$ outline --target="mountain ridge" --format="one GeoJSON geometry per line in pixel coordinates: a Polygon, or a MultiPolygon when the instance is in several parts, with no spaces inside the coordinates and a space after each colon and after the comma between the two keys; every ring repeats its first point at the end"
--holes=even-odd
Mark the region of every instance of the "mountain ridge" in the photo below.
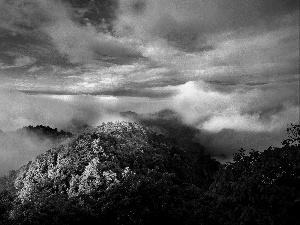
{"type": "Polygon", "coordinates": [[[170,139],[136,123],[130,122],[108,122],[79,134],[67,143],[49,150],[10,175],[10,180],[3,180],[10,183],[13,189],[0,190],[0,223],[16,225],[31,225],[46,224],[73,225],[87,223],[92,225],[105,224],[109,225],[142,224],[184,224],[188,225],[197,224],[245,224],[250,221],[258,221],[254,224],[296,224],[300,221],[296,210],[299,205],[300,169],[299,165],[300,156],[299,147],[300,125],[293,125],[289,131],[288,139],[283,141],[283,148],[270,148],[262,152],[254,151],[247,155],[243,149],[235,155],[233,162],[222,165],[201,151],[189,148],[194,145],[178,145],[170,139]]]}

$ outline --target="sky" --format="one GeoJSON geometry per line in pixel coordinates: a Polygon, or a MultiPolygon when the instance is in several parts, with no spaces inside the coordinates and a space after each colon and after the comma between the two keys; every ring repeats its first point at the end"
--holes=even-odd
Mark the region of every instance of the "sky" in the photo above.
{"type": "Polygon", "coordinates": [[[74,122],[96,126],[106,121],[127,119],[120,116],[119,112],[130,110],[139,113],[152,113],[165,109],[171,109],[180,115],[185,123],[200,130],[202,134],[197,138],[220,153],[235,152],[238,145],[243,145],[247,148],[265,148],[271,144],[278,145],[283,138],[288,124],[293,123],[299,124],[299,0],[293,0],[121,0],[0,0],[0,130],[11,131],[25,126],[42,124],[65,129],[75,126],[74,122]]]}

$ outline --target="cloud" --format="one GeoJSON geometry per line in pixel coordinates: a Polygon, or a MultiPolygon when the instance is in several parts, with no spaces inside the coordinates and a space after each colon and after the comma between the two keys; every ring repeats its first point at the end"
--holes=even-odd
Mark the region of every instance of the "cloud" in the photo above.
{"type": "Polygon", "coordinates": [[[199,50],[209,48],[206,42],[210,35],[214,33],[221,33],[238,29],[255,27],[261,29],[265,28],[269,29],[274,26],[274,20],[283,15],[297,11],[299,3],[295,0],[286,1],[276,0],[271,0],[263,1],[255,0],[250,3],[246,0],[219,0],[215,1],[193,0],[188,0],[184,1],[178,0],[120,0],[115,28],[118,34],[133,36],[137,36],[145,40],[150,40],[159,38],[166,39],[172,45],[182,49],[195,51],[195,48],[199,50]]]}
{"type": "Polygon", "coordinates": [[[22,67],[34,64],[36,61],[36,59],[32,57],[26,56],[20,56],[16,58],[15,61],[15,67],[22,67]]]}
{"type": "MultiPolygon", "coordinates": [[[[281,147],[281,141],[287,137],[286,132],[287,124],[289,123],[287,115],[279,115],[283,117],[277,119],[281,124],[275,130],[265,129],[266,124],[261,123],[261,127],[257,126],[258,121],[254,120],[255,126],[245,123],[244,120],[242,124],[237,118],[237,122],[233,120],[233,127],[231,124],[226,128],[219,130],[208,130],[184,123],[181,116],[172,110],[162,110],[156,113],[144,114],[139,114],[132,112],[125,112],[121,115],[132,119],[144,126],[148,126],[156,132],[161,133],[184,143],[196,142],[203,146],[207,153],[224,162],[231,160],[233,156],[238,150],[242,148],[248,151],[252,149],[260,151],[266,150],[268,147],[272,146],[281,147]],[[250,125],[250,129],[245,129],[245,128],[250,125]],[[283,122],[279,120],[283,118],[283,122]],[[243,124],[246,126],[239,126],[243,124]]],[[[220,124],[224,126],[224,121],[221,119],[220,124]]],[[[216,124],[216,129],[220,125],[216,124]]],[[[295,116],[295,112],[291,112],[295,116]]]]}
{"type": "MultiPolygon", "coordinates": [[[[196,0],[178,1],[164,0],[160,1],[152,0],[119,1],[119,7],[116,13],[116,20],[113,26],[116,35],[106,32],[99,32],[96,26],[90,24],[84,25],[74,20],[74,9],[69,5],[60,1],[30,0],[11,2],[0,1],[1,10],[8,12],[0,17],[0,27],[18,35],[9,35],[3,38],[6,51],[23,52],[24,57],[36,58],[36,63],[32,65],[33,69],[18,71],[14,70],[10,73],[21,73],[29,77],[36,68],[41,68],[35,76],[43,76],[57,74],[62,74],[64,68],[68,69],[74,67],[76,63],[83,64],[76,74],[84,80],[75,79],[71,85],[73,89],[65,89],[73,94],[78,87],[78,92],[87,87],[82,93],[89,93],[102,88],[100,78],[108,77],[124,85],[111,85],[119,94],[120,87],[129,90],[134,82],[134,90],[146,86],[159,87],[186,83],[190,80],[223,81],[234,83],[257,81],[264,79],[272,80],[280,75],[288,75],[297,74],[299,70],[299,53],[298,42],[299,36],[298,17],[299,11],[294,8],[296,1],[289,1],[285,2],[255,1],[249,6],[246,1],[225,0],[226,4],[221,1],[200,1],[196,0]],[[99,79],[84,79],[88,76],[90,64],[97,64],[95,74],[99,79]],[[49,65],[55,65],[63,68],[57,71],[50,72],[49,65]],[[130,73],[126,67],[133,67],[130,73]],[[126,69],[121,75],[120,69],[126,69]]],[[[42,79],[31,80],[31,89],[38,88],[42,79]]],[[[15,63],[18,58],[9,60],[1,67],[15,63]]],[[[69,81],[63,82],[63,86],[72,81],[67,76],[63,75],[69,81]]],[[[114,94],[115,90],[107,90],[114,94]]]]}
{"type": "Polygon", "coordinates": [[[97,32],[96,28],[90,25],[84,25],[77,23],[73,18],[73,12],[70,6],[60,1],[32,0],[8,1],[0,0],[0,28],[12,32],[11,36],[16,33],[23,35],[30,35],[30,33],[37,35],[45,42],[51,41],[60,54],[67,57],[71,63],[94,63],[109,59],[118,62],[118,59],[129,60],[140,57],[140,52],[124,39],[119,39],[114,37],[108,33],[103,33],[97,32]],[[45,34],[47,38],[45,41],[45,34]]]}
{"type": "Polygon", "coordinates": [[[82,95],[61,95],[39,94],[27,94],[17,91],[5,90],[1,90],[0,95],[1,108],[0,109],[0,130],[7,131],[15,130],[30,125],[43,125],[74,132],[76,132],[76,129],[86,125],[91,126],[96,126],[109,119],[114,120],[121,120],[122,118],[118,112],[133,110],[137,112],[141,112],[145,113],[154,110],[160,110],[167,106],[169,101],[158,99],[149,99],[145,102],[145,98],[129,97],[100,96],[82,95]]]}
{"type": "MultiPolygon", "coordinates": [[[[12,53],[8,52],[7,55],[11,55],[9,56],[15,59],[11,62],[13,63],[7,63],[1,62],[0,65],[0,70],[12,69],[22,67],[25,67],[33,65],[37,60],[35,57],[26,56],[21,54],[12,53]]],[[[21,68],[23,69],[25,68],[21,68]]]]}
{"type": "MultiPolygon", "coordinates": [[[[289,21],[286,27],[281,27],[272,31],[251,31],[227,32],[211,36],[207,43],[215,47],[209,51],[199,52],[187,53],[172,47],[164,42],[153,42],[146,47],[143,54],[159,64],[163,67],[167,68],[171,71],[175,71],[180,74],[180,78],[183,84],[190,80],[219,81],[230,82],[234,84],[255,81],[269,82],[279,78],[291,76],[299,74],[299,28],[298,23],[289,21]]],[[[176,77],[178,80],[178,76],[174,73],[173,79],[169,79],[170,83],[176,77]]]]}
{"type": "Polygon", "coordinates": [[[0,90],[0,130],[7,132],[5,135],[0,131],[0,176],[12,169],[17,169],[23,164],[52,147],[52,143],[46,139],[42,139],[37,136],[25,134],[14,134],[13,131],[28,125],[42,125],[73,132],[74,133],[79,132],[88,126],[95,126],[100,125],[104,122],[129,120],[121,116],[119,112],[131,110],[139,112],[150,112],[153,110],[160,110],[167,106],[166,101],[162,101],[150,99],[146,102],[144,98],[128,98],[109,96],[71,95],[49,95],[43,94],[31,95],[16,91],[8,90],[0,90]]]}
{"type": "MultiPolygon", "coordinates": [[[[2,106],[0,110],[0,129],[6,131],[15,130],[24,126],[40,124],[70,131],[78,131],[88,125],[96,126],[104,122],[119,120],[127,120],[118,112],[133,111],[144,114],[170,108],[174,110],[182,117],[182,121],[189,126],[200,131],[194,138],[208,148],[210,153],[216,155],[224,154],[229,156],[241,147],[248,149],[253,148],[261,150],[272,144],[277,145],[283,138],[287,124],[298,121],[299,109],[297,103],[299,99],[295,93],[299,93],[298,83],[275,83],[245,88],[241,86],[232,90],[220,91],[203,82],[189,82],[182,85],[157,88],[157,92],[170,90],[177,95],[164,98],[146,98],[114,96],[66,95],[33,94],[31,95],[9,90],[2,90],[0,94],[0,101],[2,106]]],[[[3,142],[0,157],[6,170],[16,168],[18,162],[25,162],[48,148],[47,142],[39,142],[31,137],[24,137],[21,141],[17,141],[19,137],[15,137],[3,142]]]]}
{"type": "Polygon", "coordinates": [[[43,29],[52,39],[60,53],[67,55],[71,63],[91,63],[96,62],[96,60],[103,61],[112,59],[116,58],[115,62],[118,62],[118,58],[123,59],[123,58],[132,59],[137,58],[141,56],[139,52],[133,48],[130,48],[130,43],[125,43],[118,39],[106,34],[98,33],[96,31],[93,27],[81,27],[73,22],[71,21],[60,21],[50,26],[43,29]]]}
{"type": "Polygon", "coordinates": [[[205,130],[201,130],[195,137],[195,140],[204,146],[205,146],[209,153],[215,157],[222,162],[226,162],[232,160],[233,154],[238,152],[242,148],[249,152],[252,148],[258,151],[262,151],[267,149],[271,146],[280,147],[283,140],[286,139],[286,130],[287,126],[285,126],[280,129],[272,132],[260,131],[261,132],[243,131],[239,131],[231,129],[224,129],[218,133],[214,132],[210,132],[205,130]]]}
{"type": "Polygon", "coordinates": [[[72,122],[76,121],[78,123],[91,125],[98,121],[104,114],[108,113],[106,110],[115,103],[107,102],[91,98],[87,99],[83,96],[75,100],[71,97],[68,97],[68,101],[62,99],[52,98],[51,96],[35,95],[27,95],[20,92],[12,91],[1,91],[0,100],[2,106],[0,110],[0,129],[5,130],[13,130],[30,125],[47,125],[61,129],[73,126],[72,122]]]}
{"type": "Polygon", "coordinates": [[[136,36],[147,41],[159,38],[166,39],[170,42],[172,42],[176,45],[181,46],[186,46],[193,45],[193,42],[197,41],[200,35],[200,30],[202,30],[203,23],[199,23],[198,18],[200,14],[203,17],[211,17],[214,8],[212,4],[209,4],[206,9],[203,9],[200,2],[192,1],[181,2],[179,1],[170,1],[166,0],[162,1],[150,0],[133,0],[127,1],[119,1],[119,12],[117,16],[118,18],[116,22],[115,27],[117,34],[123,35],[136,36]]]}
{"type": "Polygon", "coordinates": [[[247,32],[238,34],[234,33],[225,33],[214,37],[209,41],[216,47],[214,50],[207,54],[209,56],[207,62],[211,68],[221,68],[221,72],[228,74],[234,74],[236,75],[241,74],[245,76],[250,75],[269,75],[273,73],[277,75],[286,74],[294,74],[299,72],[299,64],[297,62],[299,58],[299,50],[298,46],[299,32],[299,26],[294,24],[289,24],[289,26],[276,29],[275,31],[252,33],[247,32]]]}
{"type": "Polygon", "coordinates": [[[180,114],[186,124],[201,131],[200,139],[219,153],[226,153],[227,149],[221,150],[223,145],[231,149],[243,147],[243,140],[247,148],[252,146],[249,140],[253,138],[254,148],[281,139],[287,123],[298,122],[299,108],[299,17],[298,0],[268,0],[264,1],[228,0],[205,1],[201,0],[119,0],[114,22],[110,25],[114,31],[105,31],[91,23],[78,22],[78,15],[69,4],[52,0],[28,0],[8,1],[0,0],[0,42],[3,40],[0,50],[1,68],[1,86],[21,90],[27,93],[5,90],[0,92],[0,129],[6,130],[19,128],[26,125],[36,125],[41,124],[59,128],[75,130],[86,125],[95,125],[108,120],[121,119],[119,112],[128,110],[143,113],[158,111],[169,107],[180,114]]]}
{"type": "Polygon", "coordinates": [[[45,138],[41,138],[37,135],[35,135],[23,132],[22,133],[12,132],[7,133],[1,133],[0,136],[0,176],[7,175],[10,170],[15,170],[19,168],[23,165],[34,159],[38,154],[42,154],[53,146],[51,140],[45,138]]]}
{"type": "Polygon", "coordinates": [[[174,97],[173,108],[176,111],[184,118],[185,122],[204,130],[211,132],[219,132],[224,129],[229,129],[237,131],[260,132],[271,132],[281,129],[290,123],[299,123],[299,105],[298,107],[299,98],[295,93],[299,94],[298,83],[287,84],[280,87],[275,87],[278,85],[266,85],[265,89],[261,87],[256,87],[251,90],[239,89],[229,92],[222,92],[213,90],[205,84],[200,82],[189,82],[179,87],[179,94],[174,97]],[[281,95],[277,96],[280,89],[281,95]]]}
{"type": "Polygon", "coordinates": [[[278,113],[273,115],[266,121],[262,120],[259,114],[250,115],[246,114],[243,115],[238,112],[229,112],[221,113],[212,117],[207,122],[206,120],[200,128],[211,132],[219,132],[224,129],[229,129],[237,131],[263,132],[270,132],[286,127],[286,125],[292,122],[297,123],[298,118],[299,114],[299,107],[293,106],[283,110],[278,113]]]}

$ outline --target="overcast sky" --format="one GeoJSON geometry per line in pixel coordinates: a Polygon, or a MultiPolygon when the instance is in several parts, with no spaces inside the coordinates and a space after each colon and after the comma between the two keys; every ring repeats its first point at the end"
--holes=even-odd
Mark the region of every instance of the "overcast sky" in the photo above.
{"type": "Polygon", "coordinates": [[[43,124],[62,128],[71,121],[80,119],[85,120],[92,125],[112,119],[119,119],[117,112],[127,110],[144,113],[153,112],[166,108],[172,109],[181,115],[185,123],[198,128],[204,132],[219,134],[225,130],[243,133],[249,138],[268,137],[260,141],[278,139],[289,123],[299,123],[299,0],[130,0],[100,1],[22,0],[0,0],[0,129],[5,131],[19,128],[26,125],[43,124]]]}

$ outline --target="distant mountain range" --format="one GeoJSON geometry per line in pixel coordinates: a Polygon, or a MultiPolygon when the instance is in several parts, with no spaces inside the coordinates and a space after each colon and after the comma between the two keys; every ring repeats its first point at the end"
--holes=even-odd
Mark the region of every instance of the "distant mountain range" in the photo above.
{"type": "Polygon", "coordinates": [[[143,126],[148,127],[158,133],[160,133],[166,136],[178,144],[190,145],[190,144],[194,145],[198,145],[198,151],[202,150],[205,151],[204,147],[197,144],[194,139],[197,134],[201,132],[197,129],[191,126],[186,125],[182,120],[182,118],[179,114],[172,110],[167,109],[154,113],[144,114],[140,114],[133,112],[129,111],[120,113],[122,117],[128,118],[130,120],[135,121],[143,126]]]}
{"type": "Polygon", "coordinates": [[[19,129],[15,131],[6,132],[0,131],[0,138],[11,137],[18,137],[20,141],[25,138],[33,138],[37,140],[40,140],[41,142],[45,140],[52,142],[52,145],[58,145],[71,138],[74,137],[74,134],[62,130],[58,132],[57,128],[52,128],[48,126],[39,125],[37,126],[33,126],[29,125],[19,129]]]}
{"type": "Polygon", "coordinates": [[[37,126],[33,126],[29,125],[31,126],[26,126],[22,128],[15,131],[16,133],[20,133],[20,134],[24,133],[28,133],[38,135],[38,136],[47,138],[55,140],[65,139],[70,138],[74,136],[74,134],[62,130],[60,131],[59,132],[57,128],[52,128],[48,126],[39,125],[37,126]]]}

